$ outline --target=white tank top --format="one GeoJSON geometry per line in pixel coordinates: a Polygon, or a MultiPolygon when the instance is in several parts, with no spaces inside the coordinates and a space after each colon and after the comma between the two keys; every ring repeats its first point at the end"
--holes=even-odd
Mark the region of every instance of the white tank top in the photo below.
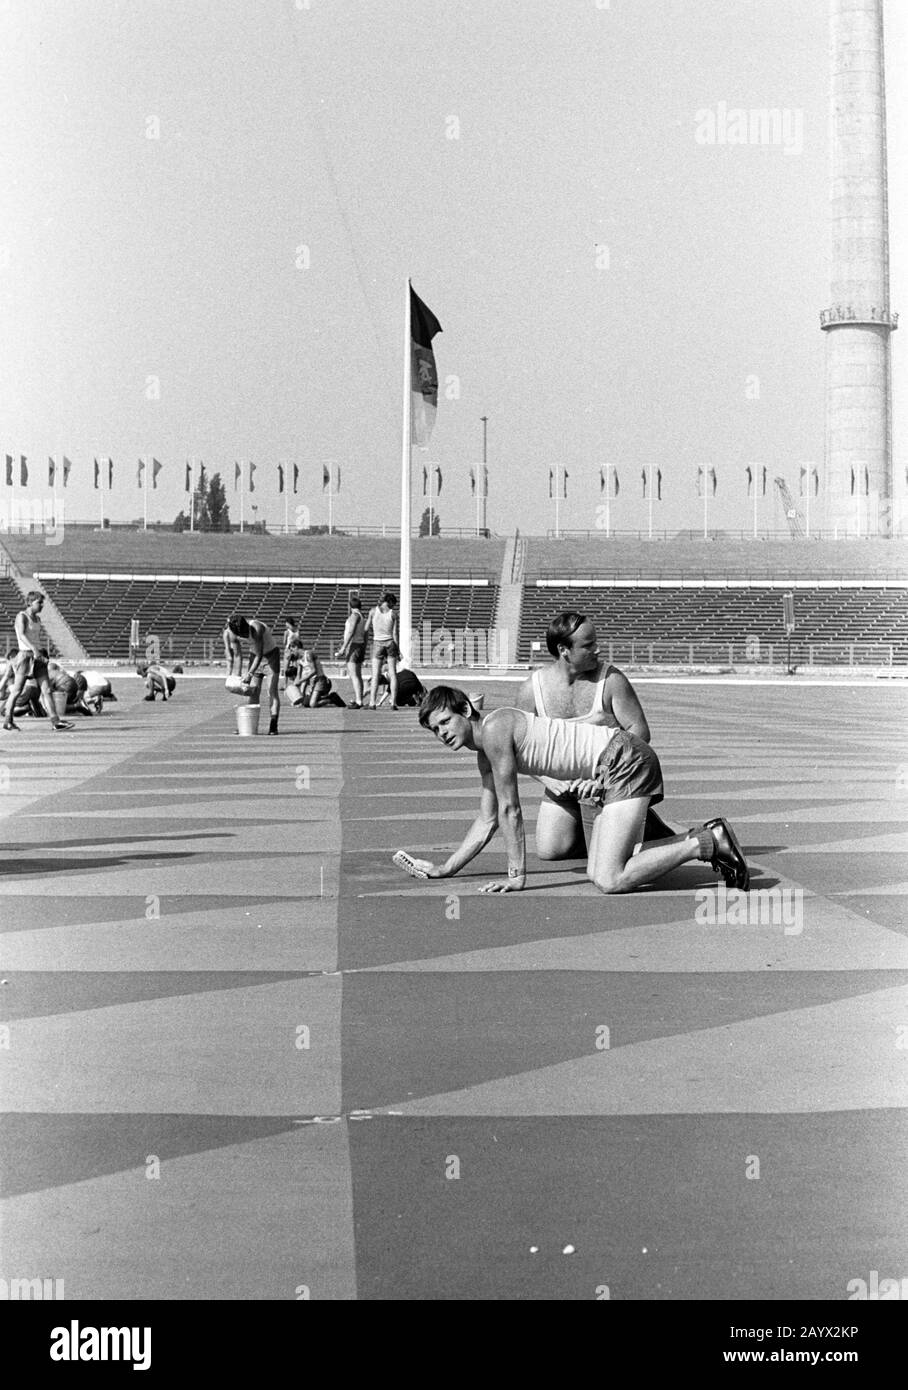
{"type": "Polygon", "coordinates": [[[375,642],[379,644],[393,639],[393,634],[396,617],[396,612],[393,608],[384,613],[377,605],[372,611],[372,631],[375,642]]]}
{"type": "Polygon", "coordinates": [[[592,778],[596,765],[618,727],[597,725],[579,719],[565,720],[534,715],[519,710],[526,722],[525,732],[515,748],[518,772],[533,776],[544,776],[569,782],[576,778],[592,778]]]}
{"type": "MultiPolygon", "coordinates": [[[[25,636],[35,650],[40,650],[43,645],[40,619],[32,619],[28,614],[27,610],[23,610],[25,636]]],[[[17,637],[19,650],[28,650],[17,632],[17,637]]]]}
{"type": "MultiPolygon", "coordinates": [[[[609,672],[612,668],[607,666],[604,674],[597,684],[595,689],[592,707],[586,715],[574,716],[570,718],[565,722],[584,722],[596,725],[607,725],[608,718],[603,708],[604,689],[609,672]]],[[[536,716],[553,717],[548,715],[545,705],[540,671],[533,672],[532,681],[536,716]]]]}

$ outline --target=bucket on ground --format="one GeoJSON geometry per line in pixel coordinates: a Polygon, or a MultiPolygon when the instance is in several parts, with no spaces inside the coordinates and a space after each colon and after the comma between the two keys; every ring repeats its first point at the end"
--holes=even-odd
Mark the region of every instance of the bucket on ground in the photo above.
{"type": "Polygon", "coordinates": [[[253,736],[258,734],[258,730],[261,707],[259,704],[242,704],[235,708],[237,728],[237,733],[241,736],[253,736]]]}

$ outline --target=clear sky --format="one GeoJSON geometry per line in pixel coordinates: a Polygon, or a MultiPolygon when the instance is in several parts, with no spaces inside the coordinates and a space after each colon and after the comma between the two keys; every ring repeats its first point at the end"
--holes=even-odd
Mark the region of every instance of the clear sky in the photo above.
{"type": "MultiPolygon", "coordinates": [[[[696,466],[717,468],[716,523],[741,524],[743,465],[759,459],[794,481],[800,461],[823,459],[823,341],[817,315],[827,304],[828,93],[826,0],[307,0],[0,0],[2,188],[0,203],[0,452],[27,453],[46,484],[46,455],[65,452],[74,462],[68,515],[92,516],[91,455],[115,458],[114,516],[140,516],[135,458],[155,454],[165,465],[152,513],[170,519],[183,503],[183,460],[190,454],[227,473],[233,508],[233,459],[255,459],[259,515],[282,517],[275,464],[297,459],[314,522],[325,520],[321,461],[342,464],[338,523],[393,524],[398,514],[403,287],[407,274],[445,328],[435,347],[443,392],[428,460],[443,467],[442,525],[469,525],[473,514],[467,473],[481,454],[481,415],[489,416],[490,526],[538,532],[553,524],[547,469],[561,462],[571,475],[561,525],[595,528],[600,466],[615,464],[623,487],[613,524],[642,525],[640,471],[652,462],[663,470],[665,498],[655,525],[696,524],[696,466]],[[798,147],[698,144],[696,112],[726,106],[782,109],[803,123],[798,147]]],[[[905,264],[905,6],[888,5],[887,22],[893,308],[908,312],[905,264]]],[[[892,338],[897,482],[906,470],[905,323],[892,338]]]]}

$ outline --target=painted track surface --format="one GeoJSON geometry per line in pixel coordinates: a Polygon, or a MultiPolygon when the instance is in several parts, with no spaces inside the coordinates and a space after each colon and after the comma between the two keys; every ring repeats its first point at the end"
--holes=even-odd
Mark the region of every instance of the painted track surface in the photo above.
{"type": "MultiPolygon", "coordinates": [[[[849,1279],[908,1270],[904,1205],[908,994],[904,701],[891,689],[662,685],[640,686],[666,775],[665,816],[681,829],[716,812],[731,818],[754,866],[754,887],[796,889],[794,922],[717,925],[696,921],[696,889],[716,885],[706,867],[687,866],[652,890],[606,900],[585,880],[582,863],[532,864],[529,891],[496,899],[475,894],[505,863],[497,841],[460,879],[415,884],[389,863],[399,846],[428,855],[457,843],[474,813],[478,790],[472,760],[437,747],[408,713],[286,712],[280,739],[237,740],[225,692],[214,682],[183,682],[172,705],[143,705],[137,682],[122,681],[121,703],[62,738],[38,722],[3,740],[2,1015],[10,1032],[0,1055],[3,1111],[0,1276],[64,1278],[67,1298],[392,1299],[597,1299],[757,1298],[845,1298],[849,1279]]],[[[538,789],[523,784],[530,827],[538,789]]]]}

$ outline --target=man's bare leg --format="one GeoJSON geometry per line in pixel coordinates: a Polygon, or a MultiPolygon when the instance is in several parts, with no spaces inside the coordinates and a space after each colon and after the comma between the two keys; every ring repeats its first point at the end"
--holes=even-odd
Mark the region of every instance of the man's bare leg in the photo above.
{"type": "Polygon", "coordinates": [[[546,790],[539,805],[535,833],[536,856],[543,860],[558,860],[582,857],[587,851],[580,805],[575,798],[555,797],[546,790]]]}
{"type": "Polygon", "coordinates": [[[635,854],[635,847],[641,842],[649,801],[647,797],[612,803],[602,808],[594,826],[587,869],[588,876],[604,893],[624,893],[660,877],[685,863],[698,860],[702,854],[698,836],[680,835],[668,840],[648,843],[635,854]]]}

